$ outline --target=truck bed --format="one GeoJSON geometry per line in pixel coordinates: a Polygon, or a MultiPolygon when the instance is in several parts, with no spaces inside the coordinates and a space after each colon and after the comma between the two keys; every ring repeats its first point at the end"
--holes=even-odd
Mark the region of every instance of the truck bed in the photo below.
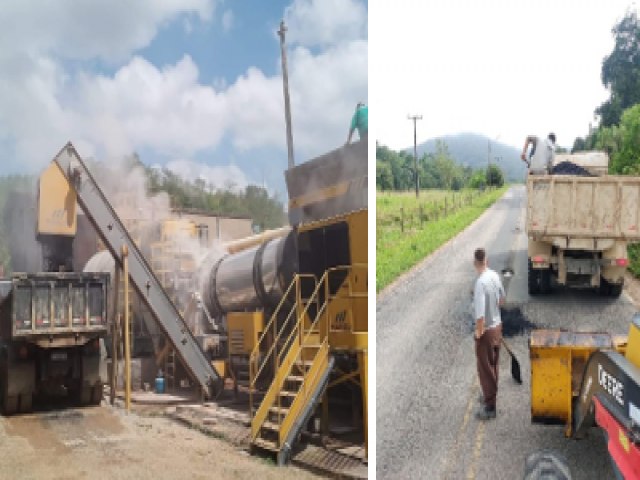
{"type": "Polygon", "coordinates": [[[619,176],[586,177],[578,176],[550,175],[546,176],[529,176],[527,183],[527,210],[526,227],[528,235],[537,240],[553,237],[607,239],[634,241],[640,240],[640,208],[640,177],[619,176]]]}
{"type": "Polygon", "coordinates": [[[6,339],[46,335],[53,336],[94,333],[103,334],[107,331],[106,301],[109,282],[109,274],[93,273],[39,273],[35,274],[14,274],[10,280],[2,281],[1,295],[3,315],[10,315],[11,322],[2,322],[2,337],[6,339]]]}

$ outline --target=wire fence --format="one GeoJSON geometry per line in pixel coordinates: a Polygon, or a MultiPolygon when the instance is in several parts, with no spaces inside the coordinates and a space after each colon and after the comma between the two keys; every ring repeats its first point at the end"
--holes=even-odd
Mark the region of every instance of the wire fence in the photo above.
{"type": "MultiPolygon", "coordinates": [[[[430,222],[441,220],[457,212],[463,208],[474,204],[481,197],[487,194],[491,190],[487,189],[483,191],[477,190],[471,190],[459,192],[440,192],[439,198],[415,199],[400,206],[388,205],[378,210],[376,222],[378,228],[393,229],[398,229],[402,232],[422,228],[430,222]]],[[[389,196],[398,195],[396,191],[389,196]]]]}

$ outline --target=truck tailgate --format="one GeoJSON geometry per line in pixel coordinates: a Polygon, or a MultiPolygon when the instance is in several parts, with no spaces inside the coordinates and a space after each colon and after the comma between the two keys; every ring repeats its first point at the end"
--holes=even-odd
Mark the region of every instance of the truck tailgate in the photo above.
{"type": "Polygon", "coordinates": [[[107,333],[106,305],[109,274],[91,273],[40,273],[38,274],[16,274],[12,279],[12,337],[27,337],[35,335],[62,335],[86,333],[107,333]]]}
{"type": "Polygon", "coordinates": [[[616,176],[590,177],[553,175],[549,176],[529,176],[527,183],[527,233],[533,237],[556,236],[582,238],[601,238],[624,239],[631,241],[640,240],[640,177],[616,176]]]}

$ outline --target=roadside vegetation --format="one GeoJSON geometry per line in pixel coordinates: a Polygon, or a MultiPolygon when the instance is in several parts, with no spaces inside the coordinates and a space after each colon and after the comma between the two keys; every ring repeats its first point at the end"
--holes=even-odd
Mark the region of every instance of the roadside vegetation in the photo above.
{"type": "Polygon", "coordinates": [[[457,192],[440,190],[432,191],[421,191],[419,199],[415,198],[415,193],[397,192],[377,192],[376,205],[376,290],[380,291],[398,277],[460,232],[474,221],[483,212],[505,193],[507,186],[488,189],[483,191],[468,189],[457,192]]]}
{"type": "Polygon", "coordinates": [[[450,154],[445,141],[438,139],[435,144],[435,151],[423,154],[416,162],[412,154],[405,151],[394,151],[385,146],[376,145],[376,288],[378,292],[465,228],[500,197],[506,190],[503,171],[496,165],[491,163],[487,168],[475,169],[460,163],[450,154]],[[419,186],[419,197],[415,194],[416,168],[419,186]]]}
{"type": "MultiPolygon", "coordinates": [[[[640,176],[640,70],[638,66],[640,59],[640,20],[635,10],[630,10],[611,30],[615,40],[613,51],[603,60],[601,72],[602,83],[610,92],[610,97],[594,110],[600,125],[591,129],[588,135],[576,138],[573,145],[572,152],[591,150],[604,150],[609,154],[610,160],[609,174],[640,176]]],[[[640,278],[640,244],[629,245],[630,273],[640,278]]]]}
{"type": "Polygon", "coordinates": [[[394,151],[385,146],[377,145],[376,150],[376,186],[379,191],[402,191],[415,189],[415,164],[417,168],[419,189],[440,189],[457,191],[467,188],[484,188],[488,186],[500,187],[505,183],[503,171],[496,164],[491,164],[488,168],[474,169],[467,165],[460,164],[450,153],[445,141],[438,139],[436,142],[435,151],[431,153],[425,153],[415,161],[412,153],[404,151],[394,151]]]}

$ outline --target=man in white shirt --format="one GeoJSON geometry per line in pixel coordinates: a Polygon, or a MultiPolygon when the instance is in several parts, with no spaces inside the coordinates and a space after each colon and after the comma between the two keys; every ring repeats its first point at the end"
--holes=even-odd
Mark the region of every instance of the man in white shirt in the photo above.
{"type": "Polygon", "coordinates": [[[502,337],[502,325],[500,313],[500,306],[504,304],[505,292],[498,274],[487,266],[486,251],[482,248],[478,248],[474,253],[474,266],[478,274],[474,290],[475,348],[478,374],[482,391],[482,398],[483,408],[475,414],[477,419],[486,420],[496,417],[496,400],[498,388],[498,372],[500,345],[502,337]]]}
{"type": "Polygon", "coordinates": [[[554,133],[550,133],[546,139],[541,139],[535,136],[529,136],[526,138],[522,153],[520,158],[528,165],[530,174],[539,175],[550,173],[553,163],[555,153],[556,137],[554,133]],[[533,146],[529,155],[529,160],[527,160],[527,149],[530,144],[533,146]]]}

